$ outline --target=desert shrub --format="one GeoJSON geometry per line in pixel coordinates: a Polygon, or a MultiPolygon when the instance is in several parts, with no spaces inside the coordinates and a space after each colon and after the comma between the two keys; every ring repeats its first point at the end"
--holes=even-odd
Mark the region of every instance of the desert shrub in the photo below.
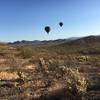
{"type": "Polygon", "coordinates": [[[42,70],[43,68],[42,73],[44,73],[44,77],[48,78],[52,76],[54,80],[55,79],[58,83],[61,83],[62,87],[66,88],[67,94],[66,93],[68,99],[68,97],[69,97],[73,98],[70,100],[83,100],[85,94],[87,89],[87,82],[85,78],[78,70],[78,69],[73,68],[65,66],[61,66],[55,65],[51,64],[53,65],[47,65],[46,61],[42,58],[43,59],[39,59],[41,60],[42,70]],[[48,72],[47,74],[45,73],[48,72]]]}
{"type": "Polygon", "coordinates": [[[87,82],[83,75],[81,75],[81,73],[76,69],[72,68],[68,68],[65,66],[59,66],[59,68],[55,69],[56,73],[56,75],[62,75],[61,78],[62,76],[62,81],[64,81],[65,87],[68,92],[67,93],[71,95],[67,95],[67,97],[72,96],[70,97],[74,99],[71,100],[77,100],[75,99],[79,100],[83,100],[85,94],[87,89],[87,82]]]}
{"type": "Polygon", "coordinates": [[[86,48],[84,49],[79,51],[79,53],[84,54],[90,54],[91,55],[100,54],[100,49],[98,48],[86,48]]]}
{"type": "Polygon", "coordinates": [[[83,98],[87,88],[87,83],[84,77],[80,74],[78,70],[74,69],[70,69],[69,67],[68,71],[69,77],[67,83],[68,85],[69,83],[69,88],[70,88],[72,92],[76,94],[76,97],[80,98],[80,100],[83,98]]]}
{"type": "Polygon", "coordinates": [[[20,55],[24,58],[29,58],[33,56],[33,49],[29,47],[24,47],[20,48],[20,55]]]}

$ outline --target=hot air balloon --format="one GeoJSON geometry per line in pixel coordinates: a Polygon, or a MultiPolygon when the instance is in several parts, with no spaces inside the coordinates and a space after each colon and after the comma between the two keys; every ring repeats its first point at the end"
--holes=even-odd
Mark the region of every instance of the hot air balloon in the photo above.
{"type": "Polygon", "coordinates": [[[59,24],[61,28],[63,26],[63,22],[61,22],[59,24]]]}
{"type": "Polygon", "coordinates": [[[49,26],[47,26],[46,25],[45,30],[47,33],[48,35],[50,31],[51,30],[49,26]]]}

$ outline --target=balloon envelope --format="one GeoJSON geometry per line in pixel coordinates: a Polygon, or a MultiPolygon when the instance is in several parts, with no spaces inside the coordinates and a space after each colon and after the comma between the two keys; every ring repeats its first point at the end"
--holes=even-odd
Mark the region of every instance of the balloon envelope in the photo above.
{"type": "Polygon", "coordinates": [[[47,26],[46,25],[45,30],[49,35],[50,30],[51,30],[49,26],[47,26]]]}
{"type": "Polygon", "coordinates": [[[63,26],[63,22],[61,22],[59,24],[61,28],[63,26]]]}

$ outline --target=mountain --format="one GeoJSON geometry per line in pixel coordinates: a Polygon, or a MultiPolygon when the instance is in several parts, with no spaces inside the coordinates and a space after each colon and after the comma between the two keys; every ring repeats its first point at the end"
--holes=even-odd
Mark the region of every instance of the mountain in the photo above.
{"type": "Polygon", "coordinates": [[[94,35],[91,36],[83,37],[75,39],[73,39],[69,41],[65,42],[67,43],[60,44],[64,46],[68,45],[73,46],[71,45],[76,46],[88,46],[99,45],[100,43],[100,36],[92,36],[94,35]]]}
{"type": "Polygon", "coordinates": [[[73,38],[64,39],[50,40],[45,40],[41,41],[37,40],[31,41],[24,40],[20,41],[10,42],[7,44],[14,45],[57,45],[61,44],[74,40],[79,39],[75,37],[71,37],[73,38]]]}
{"type": "Polygon", "coordinates": [[[84,37],[74,40],[70,41],[66,44],[75,45],[91,45],[96,44],[96,46],[99,42],[100,44],[100,36],[86,36],[88,37],[84,37]]]}
{"type": "Polygon", "coordinates": [[[100,54],[100,36],[86,36],[88,37],[83,37],[75,40],[69,41],[65,43],[57,45],[56,48],[57,49],[58,48],[62,48],[62,50],[67,50],[64,52],[68,52],[75,53],[76,52],[84,54],[100,54]]]}
{"type": "Polygon", "coordinates": [[[67,46],[68,47],[72,46],[76,47],[74,46],[79,47],[96,47],[100,46],[100,36],[96,36],[90,35],[92,36],[82,37],[74,37],[66,39],[62,39],[52,40],[47,40],[41,41],[37,40],[31,41],[21,40],[23,41],[17,41],[10,43],[7,44],[14,45],[34,45],[32,46],[41,45],[54,46],[58,46],[62,47],[63,45],[63,47],[67,46]]]}

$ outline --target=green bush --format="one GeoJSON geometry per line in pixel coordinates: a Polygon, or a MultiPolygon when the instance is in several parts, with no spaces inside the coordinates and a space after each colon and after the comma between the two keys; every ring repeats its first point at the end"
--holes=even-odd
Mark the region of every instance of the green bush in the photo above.
{"type": "Polygon", "coordinates": [[[29,47],[22,47],[20,50],[20,55],[24,58],[29,58],[33,56],[33,49],[29,47]]]}

